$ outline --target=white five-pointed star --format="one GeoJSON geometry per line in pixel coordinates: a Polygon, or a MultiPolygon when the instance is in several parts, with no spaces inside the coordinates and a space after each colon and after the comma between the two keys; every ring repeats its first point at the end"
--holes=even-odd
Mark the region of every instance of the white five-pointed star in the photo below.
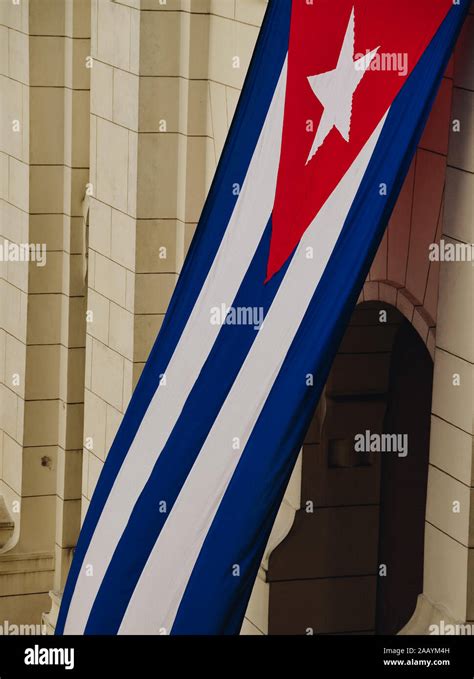
{"type": "Polygon", "coordinates": [[[352,110],[352,101],[354,93],[379,48],[378,47],[355,61],[353,60],[354,48],[354,7],[351,14],[338,60],[336,69],[307,78],[314,93],[324,108],[318,129],[306,162],[308,163],[323,143],[334,126],[348,143],[349,138],[352,110]]]}

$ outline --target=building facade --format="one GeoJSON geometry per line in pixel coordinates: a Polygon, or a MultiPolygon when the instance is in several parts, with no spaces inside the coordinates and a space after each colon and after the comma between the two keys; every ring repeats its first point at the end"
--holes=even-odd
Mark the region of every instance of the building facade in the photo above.
{"type": "MultiPolygon", "coordinates": [[[[226,139],[266,7],[266,0],[0,0],[0,236],[4,245],[0,271],[0,619],[16,624],[45,622],[52,631],[81,523],[108,451],[162,321],[226,139]],[[29,245],[30,260],[22,261],[23,244],[29,245]]],[[[473,240],[474,150],[474,17],[471,9],[390,222],[339,352],[278,516],[249,606],[242,633],[427,633],[441,622],[474,622],[474,386],[473,264],[464,256],[473,240]],[[406,459],[369,456],[363,465],[354,461],[348,442],[357,432],[409,431],[416,448],[406,459]]]]}

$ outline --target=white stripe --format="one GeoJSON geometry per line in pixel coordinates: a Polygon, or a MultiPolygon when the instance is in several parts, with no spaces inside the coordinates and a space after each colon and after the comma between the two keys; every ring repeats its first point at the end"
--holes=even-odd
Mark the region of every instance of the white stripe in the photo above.
{"type": "Polygon", "coordinates": [[[90,611],[111,559],[137,500],[151,473],[220,330],[220,326],[210,324],[210,307],[232,304],[268,222],[274,201],[280,151],[286,82],[286,58],[267,116],[231,218],[214,261],[184,330],[166,370],[166,387],[157,388],[133,442],[118,474],[93,534],[76,583],[64,630],[64,634],[83,634],[90,611]],[[88,565],[93,565],[93,577],[88,577],[85,570],[88,565]]]}
{"type": "Polygon", "coordinates": [[[181,600],[204,541],[243,451],[275,380],[333,250],[383,127],[384,117],[349,170],[329,198],[302,238],[271,307],[248,355],[154,546],[130,601],[119,630],[119,634],[158,634],[160,629],[171,630],[181,600]],[[240,437],[240,453],[232,448],[233,437],[240,437]],[[314,259],[306,259],[306,247],[313,247],[314,259]]]}

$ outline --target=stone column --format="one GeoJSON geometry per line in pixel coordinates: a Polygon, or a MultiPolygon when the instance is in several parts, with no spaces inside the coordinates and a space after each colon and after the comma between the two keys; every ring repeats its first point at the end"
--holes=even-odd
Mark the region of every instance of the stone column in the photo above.
{"type": "MultiPolygon", "coordinates": [[[[420,596],[416,612],[402,633],[436,633],[445,624],[474,622],[474,505],[473,424],[474,404],[473,381],[474,346],[473,289],[473,263],[469,261],[441,261],[433,392],[430,461],[425,533],[424,593],[420,596]]],[[[472,47],[474,43],[474,15],[470,13],[455,53],[454,85],[451,129],[446,180],[444,220],[441,241],[447,244],[473,244],[474,148],[474,76],[472,47]]]]}
{"type": "Polygon", "coordinates": [[[2,92],[0,152],[1,180],[1,236],[11,242],[37,245],[45,255],[44,267],[36,261],[3,263],[1,324],[2,330],[2,428],[3,458],[1,491],[7,511],[14,520],[14,532],[0,554],[0,619],[21,623],[40,623],[40,614],[50,606],[47,593],[53,585],[55,553],[57,569],[61,570],[63,551],[74,544],[79,526],[78,483],[80,476],[80,456],[74,452],[81,448],[84,347],[82,262],[83,254],[81,203],[88,175],[88,87],[88,74],[82,57],[88,53],[89,18],[87,0],[7,0],[0,3],[1,81],[2,92]],[[71,468],[76,476],[76,485],[67,477],[71,468]]]}
{"type": "Polygon", "coordinates": [[[49,629],[54,626],[63,589],[80,529],[84,394],[86,310],[85,298],[87,191],[89,176],[89,150],[90,68],[90,31],[91,25],[90,0],[56,0],[53,10],[58,11],[58,4],[64,4],[64,30],[65,38],[64,73],[64,152],[62,240],[62,281],[59,372],[58,440],[56,475],[55,537],[55,566],[53,586],[50,594],[52,601],[51,611],[42,618],[49,629]]]}

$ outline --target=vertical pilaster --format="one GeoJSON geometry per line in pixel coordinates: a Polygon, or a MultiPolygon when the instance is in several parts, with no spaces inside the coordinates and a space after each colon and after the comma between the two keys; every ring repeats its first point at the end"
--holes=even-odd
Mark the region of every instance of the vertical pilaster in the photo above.
{"type": "MultiPolygon", "coordinates": [[[[416,614],[405,629],[405,633],[427,633],[436,629],[429,626],[456,621],[474,621],[474,510],[473,419],[474,409],[473,370],[474,366],[473,263],[458,256],[455,261],[441,261],[433,391],[430,460],[425,531],[424,593],[420,598],[416,614]]],[[[466,252],[472,249],[474,233],[472,196],[474,192],[474,119],[472,113],[474,98],[474,77],[472,51],[474,32],[474,17],[471,13],[467,19],[455,55],[454,84],[451,129],[446,177],[444,217],[441,240],[447,246],[466,246],[466,252]]]]}
{"type": "Polygon", "coordinates": [[[40,623],[40,613],[49,607],[47,592],[53,587],[54,557],[56,553],[56,573],[64,573],[63,552],[74,545],[79,527],[80,457],[82,426],[85,323],[83,313],[84,284],[82,275],[84,251],[81,201],[88,175],[88,73],[83,57],[89,50],[89,17],[87,0],[5,0],[0,3],[1,63],[1,130],[0,145],[1,187],[0,236],[13,244],[29,246],[30,253],[36,250],[36,257],[22,262],[10,257],[2,265],[1,355],[2,375],[2,431],[3,457],[1,494],[15,525],[13,537],[4,545],[0,561],[2,620],[40,623]],[[25,595],[19,607],[18,595],[25,595]]]}

